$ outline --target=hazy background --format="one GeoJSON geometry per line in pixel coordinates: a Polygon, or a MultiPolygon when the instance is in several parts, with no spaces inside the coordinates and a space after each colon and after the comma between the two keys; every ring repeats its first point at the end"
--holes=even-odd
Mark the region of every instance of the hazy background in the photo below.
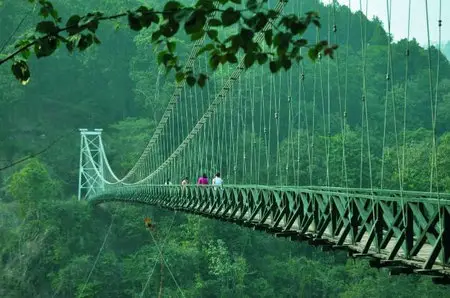
{"type": "MultiPolygon", "coordinates": [[[[416,38],[421,45],[426,45],[428,38],[426,23],[426,2],[428,2],[428,10],[429,22],[430,40],[432,44],[437,44],[439,39],[438,32],[438,23],[441,4],[442,36],[442,45],[444,46],[450,39],[450,0],[391,0],[391,30],[395,41],[407,37],[408,33],[408,17],[409,3],[411,3],[411,11],[410,38],[416,38]]],[[[387,15],[387,0],[337,0],[338,4],[350,6],[352,11],[363,10],[371,19],[375,16],[381,19],[387,31],[388,18],[387,15]]],[[[323,0],[323,3],[329,4],[334,0],[323,0]]]]}

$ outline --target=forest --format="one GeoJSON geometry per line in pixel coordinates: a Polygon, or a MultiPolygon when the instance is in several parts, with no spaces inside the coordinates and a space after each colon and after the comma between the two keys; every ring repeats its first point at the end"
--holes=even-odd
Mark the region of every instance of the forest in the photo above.
{"type": "MultiPolygon", "coordinates": [[[[121,175],[131,168],[145,147],[175,87],[173,74],[160,77],[154,50],[149,42],[151,31],[131,31],[125,20],[118,19],[104,24],[98,30],[102,43],[85,51],[70,54],[61,49],[46,59],[30,58],[31,80],[24,87],[11,74],[11,64],[0,65],[0,297],[437,297],[450,297],[447,286],[433,284],[430,278],[414,275],[391,276],[387,270],[371,268],[365,260],[349,258],[345,252],[325,251],[301,242],[293,242],[231,224],[145,205],[107,204],[96,206],[77,200],[79,145],[79,128],[102,128],[112,167],[121,175]],[[154,238],[144,226],[144,217],[150,217],[155,224],[154,238]],[[27,156],[34,157],[13,166],[9,166],[27,156]],[[162,262],[157,246],[161,247],[166,263],[162,262]],[[48,148],[42,154],[32,156],[44,148],[48,148]]],[[[234,138],[232,155],[239,156],[237,171],[223,164],[194,168],[188,174],[193,179],[203,171],[222,170],[225,183],[248,183],[300,185],[346,185],[350,187],[379,187],[399,189],[399,179],[405,190],[430,191],[430,172],[436,174],[432,188],[444,192],[450,191],[450,175],[446,170],[450,165],[450,62],[436,47],[422,48],[415,39],[394,41],[378,19],[368,20],[359,12],[352,12],[345,6],[336,6],[338,58],[316,62],[308,60],[276,75],[276,81],[257,65],[246,71],[245,78],[260,82],[260,86],[273,86],[281,91],[294,77],[288,96],[294,98],[292,109],[296,111],[301,103],[294,99],[308,93],[298,120],[281,121],[279,135],[272,129],[268,142],[272,155],[249,161],[242,157],[252,148],[248,136],[257,144],[262,143],[261,121],[256,121],[256,129],[252,129],[252,121],[272,112],[267,110],[252,115],[241,95],[223,112],[224,125],[232,125],[234,117],[240,117],[242,134],[234,138]],[[330,76],[322,82],[336,100],[328,108],[323,101],[324,88],[315,88],[312,73],[320,77],[321,64],[333,66],[330,76]],[[368,100],[368,117],[361,113],[362,73],[369,74],[364,91],[368,100]],[[344,89],[346,101],[345,115],[335,102],[344,89]],[[310,133],[315,136],[314,157],[308,157],[310,133]],[[430,85],[433,100],[437,100],[435,123],[430,108],[430,85]],[[364,43],[361,36],[361,19],[365,24],[364,43]],[[306,83],[300,83],[300,73],[306,73],[306,83]],[[242,114],[229,114],[233,109],[242,114]],[[400,156],[405,161],[400,168],[400,156]],[[340,71],[334,66],[341,62],[340,71]],[[324,157],[331,152],[329,160],[324,157]]],[[[14,51],[14,43],[32,31],[41,18],[29,2],[0,0],[0,59],[14,51]]],[[[122,12],[147,3],[160,8],[165,1],[109,0],[95,2],[53,0],[62,18],[94,11],[122,12]]],[[[305,33],[308,39],[328,36],[333,8],[314,0],[298,0],[286,12],[300,13],[315,9],[321,17],[322,29],[305,33]]],[[[238,89],[258,97],[258,102],[269,104],[273,99],[268,91],[249,92],[250,86],[243,84],[238,89]]],[[[191,40],[180,38],[176,49],[182,58],[190,51],[191,40]]],[[[282,104],[279,111],[280,115],[290,115],[288,105],[282,104]]],[[[172,177],[173,183],[179,183],[185,173],[172,177]]],[[[178,132],[171,146],[176,146],[182,133],[178,132]]],[[[205,157],[212,161],[214,156],[208,153],[205,157]]]]}

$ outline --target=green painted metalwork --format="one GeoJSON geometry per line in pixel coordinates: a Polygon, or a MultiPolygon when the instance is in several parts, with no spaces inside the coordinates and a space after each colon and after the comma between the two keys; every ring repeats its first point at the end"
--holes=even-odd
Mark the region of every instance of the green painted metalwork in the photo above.
{"type": "MultiPolygon", "coordinates": [[[[347,107],[347,94],[342,104],[338,93],[341,126],[331,128],[330,62],[328,65],[328,103],[326,116],[322,71],[322,63],[315,64],[313,73],[308,76],[315,92],[306,95],[304,65],[299,66],[300,82],[298,94],[298,120],[294,120],[291,71],[289,84],[283,84],[281,74],[277,84],[273,76],[268,80],[263,80],[264,72],[260,73],[261,87],[256,86],[254,72],[244,85],[241,81],[245,68],[243,56],[238,65],[226,75],[220,70],[221,83],[216,88],[216,82],[203,90],[181,92],[182,85],[178,85],[158,126],[138,161],[124,178],[119,179],[111,169],[100,138],[99,149],[89,147],[91,133],[85,131],[81,149],[79,198],[85,198],[94,204],[116,201],[147,204],[194,213],[262,230],[294,240],[308,240],[310,244],[331,248],[346,248],[356,256],[370,256],[377,267],[396,268],[397,272],[412,272],[449,275],[450,242],[450,195],[430,192],[401,191],[381,189],[364,189],[333,187],[328,185],[349,185],[346,145],[347,107]],[[173,179],[180,181],[185,177],[198,177],[202,173],[210,173],[220,171],[227,182],[242,183],[247,185],[229,185],[219,188],[212,186],[178,186],[153,184],[173,179]],[[342,161],[342,166],[334,160],[334,169],[341,168],[342,177],[330,178],[330,144],[333,131],[341,130],[342,152],[336,151],[342,161]],[[263,183],[264,165],[268,183],[308,183],[305,177],[301,178],[301,171],[307,172],[310,184],[319,183],[328,186],[272,186],[248,185],[250,183],[263,183]],[[316,124],[316,93],[322,96],[322,125],[316,124]],[[325,146],[323,161],[317,162],[320,153],[317,149],[321,137],[325,146]],[[286,87],[288,109],[282,113],[282,99],[286,87]],[[280,124],[284,125],[288,138],[280,136],[280,124]],[[259,108],[254,104],[259,95],[261,102],[259,108]],[[298,130],[298,138],[294,141],[294,130],[298,130]],[[321,125],[325,130],[317,136],[321,125]],[[263,82],[270,82],[265,91],[263,82]],[[297,141],[297,157],[294,149],[297,141]],[[284,141],[287,148],[281,148],[284,141]]],[[[405,90],[402,167],[400,163],[398,133],[396,125],[392,136],[396,136],[395,146],[386,142],[387,108],[385,112],[380,178],[376,184],[371,149],[366,79],[370,75],[363,66],[362,71],[360,159],[352,161],[352,168],[359,163],[359,183],[351,185],[378,185],[382,188],[387,172],[385,165],[385,148],[397,148],[399,189],[403,189],[405,183],[406,87],[405,90]],[[362,176],[368,162],[368,179],[362,176]]],[[[434,146],[430,152],[431,167],[430,190],[437,190],[437,177],[436,151],[434,146]]],[[[361,36],[362,66],[366,58],[366,36],[361,36]]],[[[273,9],[280,13],[286,4],[284,0],[279,0],[273,9]]],[[[187,66],[201,68],[203,63],[195,64],[191,54],[187,66]]],[[[253,39],[256,43],[264,40],[264,29],[253,39]]],[[[386,86],[386,99],[393,85],[393,78],[386,86]]],[[[389,56],[387,63],[389,77],[392,62],[389,56]]],[[[199,41],[191,52],[198,51],[199,41]]],[[[339,79],[339,62],[336,68],[339,79]]],[[[346,69],[346,90],[348,82],[346,69]]]]}
{"type": "Polygon", "coordinates": [[[289,237],[294,240],[308,239],[312,245],[325,244],[336,248],[345,247],[362,255],[369,255],[381,260],[381,266],[387,266],[400,263],[417,272],[436,273],[450,275],[449,263],[450,251],[450,195],[424,192],[402,192],[390,190],[350,189],[327,187],[299,187],[279,186],[233,185],[218,188],[211,186],[140,185],[138,186],[123,186],[91,196],[88,200],[93,204],[116,201],[123,201],[129,203],[142,203],[200,214],[275,233],[276,236],[289,237]],[[443,221],[439,224],[439,213],[443,221]]]}

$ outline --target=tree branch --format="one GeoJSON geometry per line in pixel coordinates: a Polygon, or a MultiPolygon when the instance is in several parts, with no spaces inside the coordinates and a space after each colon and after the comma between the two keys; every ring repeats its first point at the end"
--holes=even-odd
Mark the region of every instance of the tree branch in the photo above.
{"type": "Polygon", "coordinates": [[[69,30],[67,29],[78,28],[76,27],[84,29],[83,30],[88,27],[88,26],[92,21],[96,21],[111,20],[126,16],[128,14],[126,13],[122,13],[118,14],[106,17],[99,17],[95,19],[88,23],[81,26],[78,26],[78,24],[73,25],[62,28],[60,28],[56,31],[39,38],[21,47],[17,50],[9,55],[5,58],[0,60],[0,65],[4,64],[6,62],[12,59],[19,54],[37,43],[40,39],[46,39],[53,36],[57,36],[59,33],[69,30]]]}
{"type": "MultiPolygon", "coordinates": [[[[0,60],[0,65],[1,65],[10,60],[22,52],[26,50],[37,43],[39,40],[43,40],[53,36],[57,36],[59,33],[67,31],[69,29],[75,28],[79,28],[83,30],[86,29],[91,22],[98,21],[112,20],[127,16],[129,12],[125,12],[110,16],[98,17],[87,23],[81,26],[79,26],[76,24],[62,28],[60,28],[56,31],[46,35],[24,45],[14,52],[10,54],[6,57],[0,60]]],[[[170,10],[166,11],[152,11],[148,13],[142,13],[145,15],[151,13],[164,14],[176,12],[175,10],[170,10]]],[[[219,12],[224,12],[225,10],[217,8],[212,8],[206,13],[219,12]]],[[[235,10],[240,13],[241,13],[249,10],[247,8],[242,10],[235,10]]],[[[188,7],[186,8],[195,10],[195,8],[188,7]]]]}

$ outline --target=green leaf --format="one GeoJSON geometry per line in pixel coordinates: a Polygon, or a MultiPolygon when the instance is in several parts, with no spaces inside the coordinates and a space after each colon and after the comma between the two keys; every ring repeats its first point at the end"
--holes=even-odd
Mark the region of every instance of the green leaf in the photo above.
{"type": "Polygon", "coordinates": [[[219,56],[215,54],[216,55],[211,55],[210,59],[209,60],[209,64],[210,66],[213,70],[217,69],[217,65],[218,66],[220,61],[220,57],[219,56]]]}
{"type": "Polygon", "coordinates": [[[270,70],[272,73],[276,73],[279,70],[280,66],[279,62],[277,61],[271,61],[269,64],[270,70]]]}
{"type": "Polygon", "coordinates": [[[135,31],[140,31],[142,28],[142,24],[141,26],[140,20],[135,14],[135,13],[130,12],[132,13],[128,13],[128,23],[130,28],[135,31]]]}
{"type": "Polygon", "coordinates": [[[295,58],[296,62],[300,62],[303,58],[302,56],[296,56],[295,58]]]}
{"type": "Polygon", "coordinates": [[[40,39],[35,43],[34,47],[34,51],[37,58],[45,57],[51,55],[56,49],[58,45],[58,40],[54,37],[47,37],[49,38],[44,38],[40,39]]]}
{"type": "Polygon", "coordinates": [[[272,46],[272,37],[273,33],[272,30],[268,30],[267,32],[266,30],[264,34],[265,38],[266,44],[270,46],[271,44],[272,46]]]}
{"type": "Polygon", "coordinates": [[[159,22],[159,18],[157,14],[154,11],[150,10],[143,6],[140,7],[142,15],[140,18],[140,20],[141,26],[142,26],[147,28],[151,26],[152,23],[157,23],[159,22]]]}
{"type": "Polygon", "coordinates": [[[258,53],[257,56],[258,63],[261,65],[266,63],[268,59],[268,55],[264,53],[258,53]]]}
{"type": "Polygon", "coordinates": [[[98,38],[98,37],[94,35],[93,38],[93,39],[96,45],[97,44],[101,44],[101,42],[98,38]]]}
{"type": "Polygon", "coordinates": [[[84,16],[78,24],[78,26],[80,26],[81,27],[86,25],[93,21],[98,20],[99,17],[103,15],[100,13],[88,13],[85,17],[84,16]]]}
{"type": "Polygon", "coordinates": [[[39,23],[38,23],[36,27],[36,31],[41,33],[48,34],[53,34],[57,32],[58,31],[58,27],[56,26],[54,22],[50,21],[43,21],[39,23]]]}
{"type": "Polygon", "coordinates": [[[175,51],[176,47],[176,43],[174,42],[169,42],[169,41],[165,44],[167,44],[168,51],[172,53],[175,51]]]}
{"type": "Polygon", "coordinates": [[[71,53],[72,53],[74,48],[75,48],[75,42],[72,40],[69,41],[65,43],[67,50],[71,53]]]}
{"type": "Polygon", "coordinates": [[[317,59],[319,52],[316,48],[311,48],[310,50],[309,48],[308,54],[309,58],[314,61],[317,59]]]}
{"type": "Polygon", "coordinates": [[[226,56],[227,60],[229,63],[233,63],[233,64],[238,62],[236,55],[235,55],[231,53],[227,53],[226,56]]]}
{"type": "Polygon", "coordinates": [[[31,53],[30,49],[26,49],[21,52],[21,56],[26,60],[30,57],[31,53]]]}
{"type": "Polygon", "coordinates": [[[203,30],[203,28],[206,22],[206,16],[204,11],[194,11],[187,21],[186,20],[184,28],[187,34],[192,34],[203,30]]]}
{"type": "Polygon", "coordinates": [[[198,0],[195,6],[195,8],[200,9],[206,10],[210,11],[210,10],[214,9],[214,5],[213,1],[209,0],[198,0]]]}
{"type": "Polygon", "coordinates": [[[250,40],[251,42],[254,36],[254,32],[253,31],[248,29],[242,28],[239,34],[242,41],[244,41],[244,45],[247,49],[250,44],[250,40]]]}
{"type": "Polygon", "coordinates": [[[158,53],[157,57],[158,65],[160,65],[163,61],[164,54],[165,55],[169,52],[165,51],[162,51],[158,53]]]}
{"type": "Polygon", "coordinates": [[[308,26],[304,23],[301,21],[296,21],[298,22],[293,22],[289,27],[291,31],[294,35],[298,35],[296,34],[302,35],[306,30],[308,26]]]}
{"type": "Polygon", "coordinates": [[[299,47],[303,47],[307,45],[308,43],[309,42],[305,39],[299,39],[301,40],[296,40],[294,43],[295,46],[299,47]]]}
{"type": "Polygon", "coordinates": [[[204,74],[200,74],[198,79],[197,82],[200,87],[204,87],[207,79],[207,76],[204,74]]]}
{"type": "Polygon", "coordinates": [[[152,42],[154,42],[158,40],[159,40],[159,39],[161,36],[162,35],[160,31],[155,31],[154,33],[153,31],[152,38],[152,42]]]}
{"type": "Polygon", "coordinates": [[[58,17],[58,13],[57,10],[53,9],[51,10],[50,11],[50,15],[51,15],[53,19],[57,20],[57,22],[60,22],[61,18],[58,17]]]}
{"type": "Polygon", "coordinates": [[[282,62],[282,64],[285,70],[289,70],[291,68],[292,64],[291,60],[289,59],[283,59],[282,62]]]}
{"type": "Polygon", "coordinates": [[[193,41],[201,39],[204,36],[205,32],[206,31],[201,30],[201,31],[193,33],[191,36],[191,40],[193,41]]]}
{"type": "Polygon", "coordinates": [[[175,1],[169,1],[165,4],[164,9],[164,11],[167,12],[174,12],[178,10],[181,6],[181,4],[179,2],[175,1]]]}
{"type": "Polygon", "coordinates": [[[82,34],[79,41],[78,42],[77,46],[80,51],[84,51],[85,50],[92,45],[93,41],[93,36],[90,34],[82,34]]]}
{"type": "Polygon", "coordinates": [[[186,79],[187,84],[192,87],[193,86],[195,85],[196,81],[196,79],[192,76],[188,76],[186,79]]]}
{"type": "Polygon", "coordinates": [[[227,61],[227,56],[225,55],[220,55],[219,58],[219,63],[221,64],[225,64],[227,61]]]}
{"type": "Polygon", "coordinates": [[[285,33],[279,32],[275,37],[274,41],[274,45],[278,47],[277,50],[277,54],[280,56],[284,56],[287,51],[289,47],[289,43],[292,37],[293,36],[289,33],[285,33]]]}
{"type": "Polygon", "coordinates": [[[290,56],[293,58],[295,57],[299,54],[300,48],[301,47],[296,46],[295,45],[292,49],[291,54],[290,52],[290,56]]]}
{"type": "Polygon", "coordinates": [[[278,32],[273,39],[273,45],[276,47],[278,47],[280,43],[281,39],[281,37],[282,33],[280,32],[278,32]]]}
{"type": "Polygon", "coordinates": [[[160,27],[160,32],[166,37],[170,37],[174,36],[177,32],[179,28],[179,23],[171,19],[171,20],[160,27]]]}
{"type": "Polygon", "coordinates": [[[166,53],[163,57],[162,59],[165,66],[169,66],[174,65],[174,56],[172,54],[166,53]]]}
{"type": "Polygon", "coordinates": [[[222,26],[222,22],[220,20],[216,19],[210,19],[209,22],[208,22],[211,27],[215,27],[222,26]]]}
{"type": "Polygon", "coordinates": [[[241,45],[245,43],[241,38],[241,36],[239,35],[235,35],[230,37],[229,37],[231,41],[231,46],[228,50],[228,52],[233,53],[237,53],[241,45]]]}
{"type": "Polygon", "coordinates": [[[267,14],[267,15],[269,18],[270,19],[276,19],[278,17],[279,13],[276,11],[272,9],[270,9],[267,14]]]}
{"type": "Polygon", "coordinates": [[[98,28],[99,24],[99,21],[97,20],[94,20],[90,21],[90,22],[86,24],[87,29],[92,32],[95,33],[98,28]]]}
{"type": "Polygon", "coordinates": [[[78,25],[78,24],[81,19],[82,18],[78,15],[72,15],[68,20],[66,24],[66,31],[67,31],[69,35],[74,35],[80,32],[81,30],[78,25]]]}
{"type": "Polygon", "coordinates": [[[137,10],[136,8],[136,12],[138,12],[142,14],[142,15],[147,14],[150,10],[145,6],[140,6],[137,10]]]}
{"type": "Polygon", "coordinates": [[[182,72],[177,72],[175,76],[176,80],[177,83],[178,81],[178,83],[184,80],[186,76],[186,74],[182,72]]]}
{"type": "Polygon", "coordinates": [[[243,2],[240,0],[232,0],[230,1],[236,4],[240,4],[243,2]]]}
{"type": "Polygon", "coordinates": [[[203,53],[207,51],[210,51],[214,49],[214,47],[215,49],[214,44],[210,44],[212,43],[208,44],[207,44],[198,51],[197,56],[199,56],[203,53]]]}
{"type": "Polygon", "coordinates": [[[266,15],[262,13],[257,13],[254,18],[255,18],[256,22],[256,25],[254,26],[254,30],[257,32],[261,31],[266,25],[268,23],[268,19],[266,15]]]}
{"type": "Polygon", "coordinates": [[[230,26],[234,24],[239,21],[241,14],[240,16],[240,12],[237,11],[233,9],[235,8],[230,7],[224,11],[221,16],[221,18],[223,26],[230,26]]]}
{"type": "Polygon", "coordinates": [[[47,7],[43,6],[44,7],[41,7],[39,14],[39,15],[45,17],[43,18],[47,18],[49,14],[49,11],[47,7]]]}
{"type": "Polygon", "coordinates": [[[26,62],[22,60],[21,60],[13,63],[11,69],[15,77],[20,81],[22,85],[26,85],[29,81],[30,77],[30,71],[28,66],[26,62]]]}
{"type": "Polygon", "coordinates": [[[250,52],[251,53],[247,53],[244,58],[244,64],[246,68],[247,68],[251,67],[254,63],[255,59],[255,55],[254,54],[250,52]]]}
{"type": "Polygon", "coordinates": [[[193,10],[192,8],[183,8],[174,13],[171,17],[171,19],[173,19],[176,21],[181,22],[185,20],[186,18],[192,14],[193,10]]]}
{"type": "Polygon", "coordinates": [[[58,22],[60,21],[60,18],[58,18],[58,13],[54,8],[51,2],[43,0],[39,0],[39,5],[40,3],[41,7],[39,15],[44,16],[42,17],[47,18],[49,15],[53,17],[52,18],[58,22]]]}
{"type": "Polygon", "coordinates": [[[326,48],[324,51],[324,55],[326,56],[328,55],[332,60],[334,57],[334,52],[332,48],[326,48]]]}
{"type": "Polygon", "coordinates": [[[249,10],[254,11],[258,8],[258,4],[257,0],[248,0],[246,6],[249,10]]]}
{"type": "Polygon", "coordinates": [[[210,39],[215,40],[217,39],[218,35],[218,31],[216,30],[208,30],[207,33],[210,39]]]}
{"type": "Polygon", "coordinates": [[[321,28],[321,25],[319,20],[315,19],[311,21],[313,22],[312,23],[315,25],[317,26],[315,27],[321,28]]]}
{"type": "Polygon", "coordinates": [[[159,23],[160,18],[159,17],[153,10],[149,13],[149,17],[151,17],[151,21],[154,23],[159,23]]]}

